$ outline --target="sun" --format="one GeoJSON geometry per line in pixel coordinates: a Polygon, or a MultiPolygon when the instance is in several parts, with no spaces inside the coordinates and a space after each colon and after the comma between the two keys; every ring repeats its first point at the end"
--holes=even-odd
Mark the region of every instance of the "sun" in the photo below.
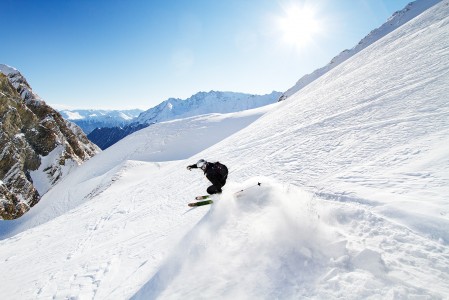
{"type": "Polygon", "coordinates": [[[296,46],[297,48],[301,48],[305,47],[311,43],[316,35],[320,33],[322,29],[322,26],[318,17],[316,11],[313,7],[304,5],[305,6],[292,5],[287,8],[284,8],[284,15],[278,18],[278,25],[283,41],[289,44],[296,46]]]}

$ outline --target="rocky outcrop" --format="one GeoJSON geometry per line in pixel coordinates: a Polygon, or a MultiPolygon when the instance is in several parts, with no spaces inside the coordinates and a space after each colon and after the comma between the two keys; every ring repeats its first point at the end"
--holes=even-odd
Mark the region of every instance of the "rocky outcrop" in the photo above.
{"type": "Polygon", "coordinates": [[[0,64],[0,218],[5,219],[13,219],[21,216],[40,200],[41,196],[75,167],[99,152],[99,148],[90,142],[79,127],[67,121],[55,110],[49,106],[35,94],[23,76],[15,69],[0,64]]]}
{"type": "Polygon", "coordinates": [[[87,135],[88,139],[104,150],[116,143],[127,136],[137,131],[150,126],[150,124],[133,124],[122,127],[102,128],[97,128],[87,135]]]}

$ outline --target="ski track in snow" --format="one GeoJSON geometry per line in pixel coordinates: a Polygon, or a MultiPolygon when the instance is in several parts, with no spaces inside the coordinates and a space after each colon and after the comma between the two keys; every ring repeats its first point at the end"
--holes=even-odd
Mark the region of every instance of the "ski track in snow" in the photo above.
{"type": "Polygon", "coordinates": [[[37,211],[12,229],[22,232],[0,241],[0,279],[5,299],[177,299],[181,298],[294,299],[302,298],[323,299],[444,299],[449,297],[449,168],[449,101],[449,1],[442,2],[346,61],[258,119],[250,116],[225,133],[229,138],[207,139],[212,131],[230,126],[233,117],[216,115],[162,123],[133,134],[74,171],[71,183],[63,182],[53,192],[62,204],[41,203],[41,209],[52,209],[47,214],[37,211]],[[189,209],[186,204],[196,195],[203,194],[209,183],[200,172],[188,171],[184,168],[200,158],[218,159],[230,167],[229,180],[222,195],[210,206],[189,209]],[[233,192],[253,185],[259,181],[264,183],[237,196],[233,192]],[[203,143],[197,147],[183,148],[192,137],[203,143]],[[50,221],[33,223],[42,215],[50,221]]]}

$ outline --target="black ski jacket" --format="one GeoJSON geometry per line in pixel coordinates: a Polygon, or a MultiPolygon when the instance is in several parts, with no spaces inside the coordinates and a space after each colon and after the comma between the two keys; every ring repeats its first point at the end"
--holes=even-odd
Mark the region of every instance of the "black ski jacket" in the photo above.
{"type": "MultiPolygon", "coordinates": [[[[227,177],[228,173],[228,169],[225,165],[218,162],[213,163],[209,162],[206,162],[206,166],[204,170],[204,173],[207,179],[214,185],[221,188],[222,187],[226,184],[227,177]]],[[[195,164],[188,166],[191,168],[198,168],[196,164],[195,164]]]]}

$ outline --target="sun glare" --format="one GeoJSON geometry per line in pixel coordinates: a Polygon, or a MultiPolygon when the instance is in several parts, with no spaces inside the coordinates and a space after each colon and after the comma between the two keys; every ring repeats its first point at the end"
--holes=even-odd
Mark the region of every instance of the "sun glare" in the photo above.
{"type": "Polygon", "coordinates": [[[285,15],[279,18],[278,23],[282,38],[286,43],[294,45],[298,48],[302,48],[310,44],[316,34],[318,34],[321,30],[321,25],[315,11],[312,7],[293,5],[288,8],[284,9],[285,15]]]}

